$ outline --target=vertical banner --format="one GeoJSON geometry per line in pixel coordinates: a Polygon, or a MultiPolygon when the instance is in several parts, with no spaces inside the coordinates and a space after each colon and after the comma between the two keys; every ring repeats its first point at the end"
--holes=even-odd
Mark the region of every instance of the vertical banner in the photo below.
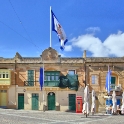
{"type": "Polygon", "coordinates": [[[40,68],[40,75],[39,77],[40,87],[42,91],[42,87],[44,86],[44,68],[40,68]]]}

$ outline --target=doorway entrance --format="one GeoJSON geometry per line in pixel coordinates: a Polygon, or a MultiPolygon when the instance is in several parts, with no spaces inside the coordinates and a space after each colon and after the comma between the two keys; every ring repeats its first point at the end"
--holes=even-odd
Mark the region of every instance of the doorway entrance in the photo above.
{"type": "Polygon", "coordinates": [[[7,90],[0,90],[0,108],[6,108],[7,106],[7,90]]]}
{"type": "Polygon", "coordinates": [[[24,94],[23,93],[19,93],[18,96],[18,109],[24,109],[24,94]]]}
{"type": "Polygon", "coordinates": [[[55,93],[51,92],[49,94],[48,92],[47,100],[48,106],[48,110],[55,110],[55,93]]]}
{"type": "Polygon", "coordinates": [[[76,109],[76,94],[69,94],[69,110],[71,111],[75,111],[76,109]]]}
{"type": "Polygon", "coordinates": [[[32,93],[32,110],[39,110],[39,94],[35,93],[32,93]]]}

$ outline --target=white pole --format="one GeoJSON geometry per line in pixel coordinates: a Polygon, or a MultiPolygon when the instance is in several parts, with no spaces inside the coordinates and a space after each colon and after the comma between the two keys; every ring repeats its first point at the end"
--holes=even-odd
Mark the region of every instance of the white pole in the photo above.
{"type": "Polygon", "coordinates": [[[45,105],[44,92],[44,61],[43,64],[43,88],[42,86],[43,92],[43,110],[45,113],[45,105]]]}
{"type": "Polygon", "coordinates": [[[44,100],[44,62],[43,64],[43,102],[44,100]]]}
{"type": "Polygon", "coordinates": [[[50,47],[52,47],[51,44],[51,5],[50,8],[50,47]]]}
{"type": "MultiPolygon", "coordinates": [[[[110,78],[108,74],[108,90],[110,89],[110,79],[109,78],[110,78]]],[[[109,74],[109,64],[108,66],[108,72],[109,74]]]]}
{"type": "MultiPolygon", "coordinates": [[[[108,90],[110,90],[110,78],[110,74],[108,74],[108,90]]],[[[108,93],[108,104],[110,107],[110,91],[108,93]]],[[[109,68],[109,64],[108,67],[108,73],[110,73],[109,70],[110,72],[109,68]]],[[[110,114],[110,113],[109,112],[109,114],[110,114]]]]}

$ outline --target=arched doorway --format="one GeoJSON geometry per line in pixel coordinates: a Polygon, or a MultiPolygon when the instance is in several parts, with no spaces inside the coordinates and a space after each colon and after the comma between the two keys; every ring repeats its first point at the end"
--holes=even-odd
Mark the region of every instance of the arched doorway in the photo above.
{"type": "Polygon", "coordinates": [[[53,92],[49,92],[47,97],[48,109],[49,110],[55,110],[55,93],[53,92]]]}

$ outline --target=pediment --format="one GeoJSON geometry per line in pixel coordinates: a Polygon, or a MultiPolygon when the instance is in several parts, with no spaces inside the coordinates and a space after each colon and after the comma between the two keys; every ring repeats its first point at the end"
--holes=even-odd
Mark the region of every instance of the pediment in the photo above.
{"type": "Polygon", "coordinates": [[[58,60],[58,54],[56,50],[50,47],[49,48],[44,50],[42,53],[42,60],[45,61],[53,61],[58,60]]]}

